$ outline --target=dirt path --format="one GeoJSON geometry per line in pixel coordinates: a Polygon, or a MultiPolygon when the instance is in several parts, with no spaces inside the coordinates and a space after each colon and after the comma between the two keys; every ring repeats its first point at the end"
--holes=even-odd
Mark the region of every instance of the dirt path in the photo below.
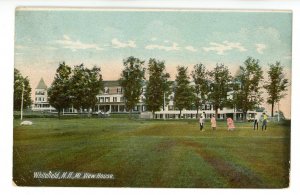
{"type": "Polygon", "coordinates": [[[238,169],[238,167],[236,167],[231,163],[212,153],[210,153],[200,144],[196,142],[190,141],[183,141],[182,144],[188,147],[189,147],[193,148],[198,155],[199,155],[218,172],[221,176],[227,180],[230,187],[235,188],[259,188],[263,187],[261,180],[255,175],[254,174],[250,172],[246,172],[242,169],[238,169]]]}

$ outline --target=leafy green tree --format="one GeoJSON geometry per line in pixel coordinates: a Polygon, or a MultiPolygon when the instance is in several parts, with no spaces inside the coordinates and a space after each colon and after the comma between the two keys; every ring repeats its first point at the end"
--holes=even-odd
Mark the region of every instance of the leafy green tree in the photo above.
{"type": "Polygon", "coordinates": [[[210,91],[208,96],[211,103],[212,104],[215,111],[215,112],[216,117],[218,113],[218,109],[222,108],[228,105],[228,101],[227,97],[230,90],[230,82],[232,78],[228,69],[228,67],[223,64],[217,64],[213,71],[209,72],[210,80],[210,87],[209,91],[210,91]]]}
{"type": "Polygon", "coordinates": [[[235,81],[240,87],[239,88],[235,93],[235,100],[234,98],[235,104],[237,109],[241,109],[243,113],[243,117],[245,121],[247,119],[246,118],[248,110],[253,110],[257,108],[262,101],[261,93],[260,88],[261,90],[261,82],[263,78],[263,72],[259,64],[259,60],[249,57],[244,61],[244,66],[240,66],[239,72],[236,76],[235,81]]]}
{"type": "Polygon", "coordinates": [[[94,108],[97,102],[97,96],[104,87],[103,86],[103,81],[101,73],[101,69],[95,66],[91,69],[85,67],[83,63],[74,67],[73,72],[72,70],[73,74],[70,80],[71,82],[71,93],[72,103],[74,107],[78,110],[87,110],[89,115],[90,114],[90,110],[94,108]]]}
{"type": "Polygon", "coordinates": [[[168,101],[167,97],[169,96],[170,92],[170,81],[167,80],[171,77],[168,73],[165,73],[165,66],[164,61],[158,61],[155,59],[150,59],[148,65],[149,79],[146,87],[145,98],[145,103],[147,107],[148,110],[151,111],[153,116],[154,116],[155,111],[158,111],[163,107],[164,101],[168,101]]]}
{"type": "Polygon", "coordinates": [[[269,78],[266,85],[264,85],[264,87],[267,91],[268,95],[267,103],[271,104],[271,112],[273,118],[274,110],[274,105],[279,102],[281,98],[283,98],[286,94],[285,92],[287,91],[288,83],[288,79],[286,79],[284,74],[283,71],[283,66],[279,63],[281,62],[276,62],[274,66],[274,64],[272,64],[269,66],[268,75],[269,78]]]}
{"type": "Polygon", "coordinates": [[[62,110],[71,107],[70,88],[71,67],[67,65],[64,62],[58,65],[60,66],[57,68],[54,80],[48,90],[48,98],[49,104],[55,108],[58,112],[58,117],[60,118],[62,110]]]}
{"type": "Polygon", "coordinates": [[[139,59],[132,56],[125,59],[123,61],[124,69],[122,70],[121,77],[119,80],[120,86],[124,89],[124,93],[123,93],[125,105],[126,109],[130,112],[130,118],[131,116],[132,110],[134,107],[139,101],[140,97],[142,93],[142,89],[145,77],[145,71],[144,64],[145,62],[139,59]]]}
{"type": "Polygon", "coordinates": [[[207,75],[208,75],[205,67],[206,66],[201,63],[199,64],[194,65],[194,69],[191,74],[193,81],[195,84],[193,88],[195,95],[194,104],[197,110],[197,115],[196,115],[198,118],[199,107],[201,107],[201,105],[207,101],[208,93],[208,80],[207,75]]]}
{"type": "Polygon", "coordinates": [[[194,96],[192,87],[190,85],[189,77],[187,71],[187,67],[182,66],[178,66],[177,69],[177,73],[175,81],[175,91],[174,100],[175,106],[180,112],[179,116],[181,119],[181,114],[183,109],[190,109],[192,106],[192,104],[194,96]]]}
{"type": "Polygon", "coordinates": [[[14,103],[13,107],[16,111],[21,109],[22,90],[23,92],[23,108],[27,108],[31,106],[32,102],[31,97],[31,89],[28,77],[23,77],[19,70],[15,68],[14,71],[14,103]]]}

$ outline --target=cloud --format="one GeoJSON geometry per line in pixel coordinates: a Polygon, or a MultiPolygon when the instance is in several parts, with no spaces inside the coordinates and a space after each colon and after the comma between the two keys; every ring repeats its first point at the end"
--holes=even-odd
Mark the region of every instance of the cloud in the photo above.
{"type": "Polygon", "coordinates": [[[28,49],[28,47],[26,46],[21,45],[17,45],[16,44],[15,49],[28,49]]]}
{"type": "Polygon", "coordinates": [[[93,44],[83,43],[81,41],[77,40],[72,40],[68,35],[64,35],[62,40],[57,40],[54,42],[60,45],[64,48],[71,49],[73,51],[89,49],[102,50],[104,49],[102,48],[100,48],[97,44],[93,44]]]}
{"type": "Polygon", "coordinates": [[[196,52],[198,50],[196,49],[192,46],[186,46],[185,49],[192,52],[196,52]]]}
{"type": "Polygon", "coordinates": [[[280,33],[276,28],[270,27],[258,27],[256,30],[255,35],[259,37],[264,36],[264,37],[274,41],[281,42],[281,38],[280,33]]]}
{"type": "Polygon", "coordinates": [[[211,51],[215,51],[216,53],[220,55],[224,55],[226,51],[229,51],[235,49],[241,52],[247,51],[247,49],[238,42],[234,42],[224,41],[221,43],[211,42],[208,44],[212,47],[203,47],[203,50],[207,52],[211,51]]]}
{"type": "Polygon", "coordinates": [[[17,45],[16,44],[15,49],[20,50],[28,50],[33,51],[48,50],[57,50],[58,48],[56,47],[44,45],[30,46],[17,45]]]}
{"type": "Polygon", "coordinates": [[[136,46],[135,41],[130,40],[126,42],[122,42],[117,39],[117,38],[113,38],[115,39],[112,39],[111,44],[112,42],[112,47],[115,48],[136,48],[136,46]]]}
{"type": "Polygon", "coordinates": [[[66,40],[71,40],[71,38],[69,36],[65,35],[63,35],[63,38],[66,40]]]}
{"type": "Polygon", "coordinates": [[[177,43],[173,43],[171,46],[159,45],[151,44],[146,46],[145,49],[151,50],[155,49],[169,51],[176,51],[180,50],[180,46],[179,48],[177,43]]]}
{"type": "Polygon", "coordinates": [[[256,46],[256,50],[259,54],[263,54],[263,50],[265,50],[267,46],[265,44],[259,43],[254,45],[256,46]]]}
{"type": "Polygon", "coordinates": [[[156,37],[152,37],[151,40],[152,41],[156,41],[158,39],[156,37]]]}
{"type": "Polygon", "coordinates": [[[50,50],[57,50],[58,48],[50,46],[46,46],[45,49],[50,50]]]}

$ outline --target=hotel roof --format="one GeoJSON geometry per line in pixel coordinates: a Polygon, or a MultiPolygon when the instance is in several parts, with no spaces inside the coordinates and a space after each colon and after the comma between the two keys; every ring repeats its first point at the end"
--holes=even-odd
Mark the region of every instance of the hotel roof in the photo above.
{"type": "Polygon", "coordinates": [[[47,86],[44,81],[43,78],[41,78],[36,88],[37,89],[47,89],[47,86]]]}

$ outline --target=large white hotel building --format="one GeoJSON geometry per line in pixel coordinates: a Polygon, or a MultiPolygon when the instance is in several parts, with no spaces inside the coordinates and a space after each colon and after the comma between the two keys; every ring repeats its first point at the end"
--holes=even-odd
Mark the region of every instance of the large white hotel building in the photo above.
{"type": "MultiPolygon", "coordinates": [[[[125,109],[125,106],[123,94],[123,90],[118,81],[114,80],[115,81],[104,81],[104,90],[97,97],[98,101],[94,109],[94,113],[100,111],[112,114],[118,113],[119,114],[124,113],[128,113],[128,110],[125,109]]],[[[40,81],[35,89],[35,97],[34,102],[32,106],[32,111],[51,112],[56,112],[55,108],[51,107],[48,101],[47,90],[47,86],[42,77],[40,81]]],[[[161,111],[155,112],[155,118],[175,119],[179,117],[179,110],[175,110],[173,98],[174,98],[174,93],[171,93],[169,97],[170,101],[164,107],[162,107],[161,111]]],[[[148,112],[146,106],[143,101],[145,97],[144,94],[146,86],[144,86],[142,95],[140,97],[140,102],[136,105],[132,111],[134,113],[139,113],[141,117],[148,118],[152,117],[151,113],[148,112]]],[[[230,116],[236,120],[242,118],[242,112],[238,110],[229,108],[225,108],[223,109],[219,109],[217,118],[222,119],[226,118],[226,116],[230,116]]],[[[208,104],[203,104],[198,113],[205,112],[206,118],[210,118],[215,112],[212,104],[206,103],[208,104]]],[[[196,118],[197,110],[182,110],[182,118],[196,118]]],[[[78,111],[72,107],[64,110],[63,113],[66,114],[76,113],[78,111]]],[[[255,111],[248,111],[248,117],[253,117],[255,111]]],[[[228,97],[230,98],[230,93],[228,97]]]]}

